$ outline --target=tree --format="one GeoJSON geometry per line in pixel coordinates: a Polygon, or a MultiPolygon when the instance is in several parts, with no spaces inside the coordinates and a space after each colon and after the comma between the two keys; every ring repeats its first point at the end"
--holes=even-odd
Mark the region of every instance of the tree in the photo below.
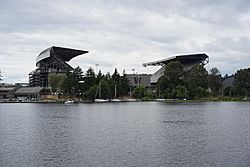
{"type": "Polygon", "coordinates": [[[133,97],[137,99],[141,99],[145,97],[146,97],[147,93],[147,91],[145,87],[143,86],[138,86],[134,89],[133,93],[133,97]]]}
{"type": "Polygon", "coordinates": [[[216,68],[212,68],[211,70],[210,68],[209,81],[209,87],[211,88],[212,94],[216,96],[220,94],[219,93],[222,87],[221,79],[222,79],[220,71],[216,68]]]}
{"type": "Polygon", "coordinates": [[[120,79],[120,75],[115,67],[115,70],[112,76],[112,79],[115,84],[119,84],[120,79]]]}
{"type": "Polygon", "coordinates": [[[66,75],[51,74],[53,75],[49,75],[49,79],[48,77],[50,87],[52,92],[54,93],[59,92],[62,90],[62,85],[66,77],[64,76],[66,75]]]}
{"type": "Polygon", "coordinates": [[[106,80],[105,81],[104,79],[100,81],[99,86],[99,90],[98,90],[99,92],[101,88],[101,97],[98,98],[106,99],[110,99],[111,97],[111,93],[110,88],[106,80]]]}
{"type": "Polygon", "coordinates": [[[174,98],[174,96],[175,92],[173,92],[176,87],[180,85],[180,86],[184,86],[184,68],[182,64],[178,61],[175,61],[168,63],[165,67],[164,75],[159,78],[157,86],[157,90],[158,92],[159,98],[174,98]]]}
{"type": "Polygon", "coordinates": [[[166,78],[166,79],[168,82],[168,86],[170,89],[174,89],[175,87],[179,85],[183,85],[184,70],[184,66],[178,61],[175,61],[168,63],[165,68],[164,74],[166,78]]]}
{"type": "Polygon", "coordinates": [[[172,89],[171,91],[169,87],[171,81],[164,75],[160,77],[157,84],[157,90],[158,98],[170,98],[171,94],[172,89]]]}
{"type": "Polygon", "coordinates": [[[63,93],[65,93],[66,95],[73,96],[71,95],[76,96],[74,95],[78,96],[81,95],[83,91],[83,87],[79,84],[79,81],[83,81],[83,74],[82,70],[79,66],[76,68],[71,72],[72,71],[67,71],[66,76],[61,85],[63,93]]]}
{"type": "Polygon", "coordinates": [[[84,79],[83,90],[86,91],[91,87],[96,84],[97,84],[94,71],[92,68],[89,68],[86,72],[85,77],[84,75],[84,79]]]}
{"type": "Polygon", "coordinates": [[[205,89],[201,87],[198,87],[193,90],[193,95],[194,97],[192,98],[196,99],[200,99],[206,96],[206,90],[205,89]]]}
{"type": "Polygon", "coordinates": [[[90,87],[86,92],[86,98],[91,101],[94,102],[94,101],[96,97],[96,93],[98,89],[97,85],[94,85],[90,87]]]}
{"type": "MultiPolygon", "coordinates": [[[[199,91],[202,87],[202,90],[207,90],[209,86],[209,78],[207,70],[205,69],[203,65],[196,65],[198,66],[194,66],[193,68],[186,72],[185,79],[186,83],[185,85],[187,86],[189,93],[189,97],[192,99],[202,95],[198,95],[196,94],[200,92],[198,91],[195,91],[195,89],[199,88],[199,91]]],[[[203,94],[202,97],[204,97],[203,94]]]]}
{"type": "Polygon", "coordinates": [[[96,80],[95,78],[96,81],[94,82],[99,83],[103,78],[104,80],[104,76],[105,77],[102,73],[100,69],[97,75],[96,76],[96,80]]]}
{"type": "Polygon", "coordinates": [[[112,92],[112,96],[117,97],[119,97],[121,93],[120,80],[120,75],[115,67],[115,70],[112,76],[111,89],[113,90],[112,92]]]}
{"type": "Polygon", "coordinates": [[[186,87],[181,85],[179,85],[173,90],[173,94],[172,95],[174,98],[183,99],[188,97],[188,91],[186,87]]]}
{"type": "Polygon", "coordinates": [[[70,96],[74,93],[73,89],[74,81],[72,73],[73,72],[67,71],[65,79],[63,80],[61,85],[61,89],[63,93],[70,96]]]}
{"type": "Polygon", "coordinates": [[[120,88],[120,95],[124,95],[122,96],[126,95],[124,96],[128,95],[130,89],[129,85],[129,81],[126,75],[125,71],[124,69],[123,74],[120,78],[120,86],[119,84],[120,88]]]}
{"type": "Polygon", "coordinates": [[[80,96],[82,94],[83,90],[83,85],[79,84],[80,81],[83,81],[83,72],[82,70],[79,66],[73,70],[72,77],[73,81],[72,83],[73,93],[78,96],[80,96]]]}
{"type": "Polygon", "coordinates": [[[250,94],[250,68],[246,69],[244,69],[238,70],[236,74],[235,75],[235,83],[234,83],[236,91],[239,96],[249,96],[250,94]]]}

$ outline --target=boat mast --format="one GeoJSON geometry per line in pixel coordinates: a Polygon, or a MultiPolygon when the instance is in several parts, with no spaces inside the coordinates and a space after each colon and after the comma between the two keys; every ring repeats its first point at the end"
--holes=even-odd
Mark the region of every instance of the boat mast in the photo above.
{"type": "Polygon", "coordinates": [[[115,99],[117,95],[117,88],[115,84],[115,99]]]}
{"type": "Polygon", "coordinates": [[[99,99],[101,99],[101,80],[99,83],[99,99]]]}
{"type": "Polygon", "coordinates": [[[2,78],[3,76],[1,74],[1,69],[0,72],[0,81],[4,80],[2,78]]]}

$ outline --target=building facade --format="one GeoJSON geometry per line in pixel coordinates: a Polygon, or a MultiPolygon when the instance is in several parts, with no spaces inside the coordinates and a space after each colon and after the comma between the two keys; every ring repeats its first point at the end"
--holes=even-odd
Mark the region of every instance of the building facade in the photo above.
{"type": "Polygon", "coordinates": [[[129,85],[133,87],[140,86],[138,85],[143,86],[148,88],[151,87],[150,79],[151,75],[147,74],[126,74],[126,76],[129,81],[129,85]]]}

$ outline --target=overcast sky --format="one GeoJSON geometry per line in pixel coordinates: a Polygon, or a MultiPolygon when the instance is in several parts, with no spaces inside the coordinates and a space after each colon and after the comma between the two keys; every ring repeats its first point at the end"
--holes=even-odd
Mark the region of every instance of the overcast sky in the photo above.
{"type": "Polygon", "coordinates": [[[28,73],[35,69],[35,60],[39,53],[48,47],[55,46],[67,47],[86,50],[90,53],[72,59],[69,64],[74,67],[79,66],[85,71],[90,67],[95,68],[95,64],[99,64],[98,68],[105,72],[112,72],[116,66],[121,73],[125,69],[127,73],[131,73],[133,68],[140,73],[152,73],[158,68],[152,67],[143,68],[141,64],[150,61],[161,59],[180,54],[205,53],[210,56],[210,63],[205,67],[209,68],[216,67],[224,74],[230,74],[235,73],[237,69],[250,67],[250,0],[154,0],[36,0],[0,0],[0,68],[4,77],[4,82],[12,83],[17,82],[28,82],[28,73]]]}

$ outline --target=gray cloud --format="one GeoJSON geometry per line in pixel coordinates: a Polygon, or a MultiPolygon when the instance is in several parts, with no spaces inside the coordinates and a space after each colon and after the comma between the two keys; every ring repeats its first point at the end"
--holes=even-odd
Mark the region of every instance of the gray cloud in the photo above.
{"type": "Polygon", "coordinates": [[[99,67],[103,72],[112,72],[116,66],[120,72],[124,69],[129,73],[133,67],[143,73],[152,73],[157,68],[143,68],[140,63],[165,58],[173,55],[203,52],[207,53],[210,57],[210,63],[206,68],[219,67],[223,74],[234,73],[237,69],[248,67],[250,60],[246,59],[249,57],[250,32],[249,28],[250,24],[250,1],[244,0],[230,0],[226,1],[222,0],[215,1],[209,0],[204,1],[196,0],[184,1],[186,0],[146,0],[142,1],[136,0],[129,0],[125,1],[117,0],[56,0],[52,1],[46,0],[42,1],[26,0],[0,0],[0,67],[3,72],[5,82],[28,81],[28,73],[35,68],[35,58],[41,51],[53,45],[76,48],[90,51],[90,53],[73,59],[70,63],[73,66],[81,66],[85,71],[89,67],[95,67],[95,64],[100,64],[99,67]]]}

